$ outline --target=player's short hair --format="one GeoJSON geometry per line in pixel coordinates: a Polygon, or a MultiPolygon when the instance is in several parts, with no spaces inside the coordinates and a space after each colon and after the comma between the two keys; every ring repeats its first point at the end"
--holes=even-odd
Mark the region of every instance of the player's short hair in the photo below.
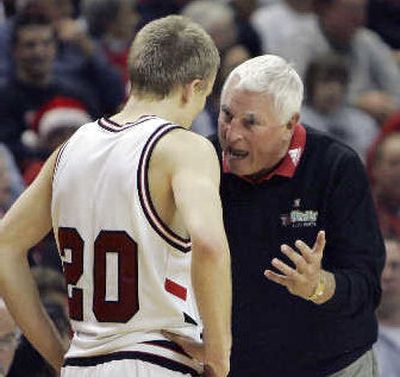
{"type": "Polygon", "coordinates": [[[303,98],[304,88],[302,80],[292,66],[281,57],[274,55],[265,54],[248,60],[233,69],[226,81],[223,90],[223,92],[232,79],[238,80],[236,85],[241,88],[248,91],[253,92],[266,94],[272,96],[276,113],[282,124],[287,123],[295,113],[299,113],[301,108],[303,98]]]}
{"type": "Polygon", "coordinates": [[[163,98],[170,94],[174,89],[197,79],[209,80],[216,72],[220,63],[220,59],[217,48],[209,35],[197,24],[185,17],[173,15],[152,21],[142,28],[136,36],[132,45],[129,56],[129,70],[132,93],[141,96],[155,96],[159,98],[163,98]]]}

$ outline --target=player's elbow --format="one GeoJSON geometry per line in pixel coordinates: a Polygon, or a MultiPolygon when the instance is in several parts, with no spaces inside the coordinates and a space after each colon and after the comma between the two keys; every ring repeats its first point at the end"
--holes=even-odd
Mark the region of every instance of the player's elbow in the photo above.
{"type": "Polygon", "coordinates": [[[210,235],[202,236],[192,237],[192,249],[195,256],[199,258],[206,259],[209,261],[217,263],[220,262],[225,261],[229,254],[228,246],[225,237],[214,237],[210,235]]]}

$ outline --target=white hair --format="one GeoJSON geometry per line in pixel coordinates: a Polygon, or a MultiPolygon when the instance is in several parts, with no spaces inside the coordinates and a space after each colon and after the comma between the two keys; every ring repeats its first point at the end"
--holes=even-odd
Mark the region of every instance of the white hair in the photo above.
{"type": "Polygon", "coordinates": [[[265,54],[248,60],[233,69],[226,81],[224,85],[223,92],[232,79],[238,80],[236,86],[248,91],[267,94],[273,97],[275,109],[278,117],[282,123],[287,123],[295,113],[299,113],[300,111],[303,98],[304,88],[302,80],[292,66],[281,57],[274,55],[265,54]]]}

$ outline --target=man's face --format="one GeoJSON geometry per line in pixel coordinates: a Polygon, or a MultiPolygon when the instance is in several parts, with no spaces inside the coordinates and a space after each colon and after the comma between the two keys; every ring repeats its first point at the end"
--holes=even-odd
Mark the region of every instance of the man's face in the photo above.
{"type": "Polygon", "coordinates": [[[232,173],[241,176],[263,174],[272,169],[286,154],[293,131],[280,122],[275,112],[272,97],[266,94],[262,94],[245,90],[238,87],[236,79],[232,78],[221,95],[221,106],[219,116],[219,140],[224,153],[224,157],[232,173]]]}
{"type": "Polygon", "coordinates": [[[333,80],[327,81],[317,81],[314,85],[314,90],[312,102],[314,107],[319,111],[323,113],[328,113],[332,112],[336,110],[340,107],[344,100],[345,94],[345,86],[341,82],[333,80]]]}
{"type": "Polygon", "coordinates": [[[344,46],[348,45],[358,29],[364,25],[366,18],[366,10],[367,0],[334,0],[331,5],[327,5],[321,15],[321,21],[330,38],[338,44],[344,46]]]}
{"type": "Polygon", "coordinates": [[[382,199],[386,199],[392,202],[397,202],[400,207],[400,134],[395,134],[390,136],[389,136],[382,142],[380,156],[375,164],[373,171],[376,186],[378,193],[382,199]]]}
{"type": "Polygon", "coordinates": [[[389,297],[400,302],[400,243],[393,240],[389,240],[385,242],[386,250],[386,261],[384,269],[382,275],[382,290],[387,299],[389,297]]]}
{"type": "Polygon", "coordinates": [[[19,31],[14,49],[14,54],[18,77],[26,78],[30,81],[40,81],[47,77],[51,74],[53,62],[55,57],[56,49],[54,32],[52,26],[42,25],[31,25],[20,29],[19,31]]]}
{"type": "Polygon", "coordinates": [[[15,351],[17,344],[17,334],[16,336],[17,329],[16,325],[8,311],[2,302],[0,305],[0,376],[5,376],[7,373],[11,364],[15,351]]]}

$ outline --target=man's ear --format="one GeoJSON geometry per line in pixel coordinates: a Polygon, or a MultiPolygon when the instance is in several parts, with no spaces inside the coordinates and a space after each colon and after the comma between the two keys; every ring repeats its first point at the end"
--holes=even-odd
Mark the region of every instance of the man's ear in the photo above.
{"type": "Polygon", "coordinates": [[[300,118],[300,114],[299,113],[295,113],[291,118],[287,124],[286,125],[287,129],[292,130],[294,129],[295,125],[299,122],[300,118]]]}
{"type": "Polygon", "coordinates": [[[181,98],[182,103],[184,104],[190,101],[193,95],[198,92],[203,88],[203,80],[199,79],[195,79],[188,83],[183,86],[183,88],[181,98]]]}

